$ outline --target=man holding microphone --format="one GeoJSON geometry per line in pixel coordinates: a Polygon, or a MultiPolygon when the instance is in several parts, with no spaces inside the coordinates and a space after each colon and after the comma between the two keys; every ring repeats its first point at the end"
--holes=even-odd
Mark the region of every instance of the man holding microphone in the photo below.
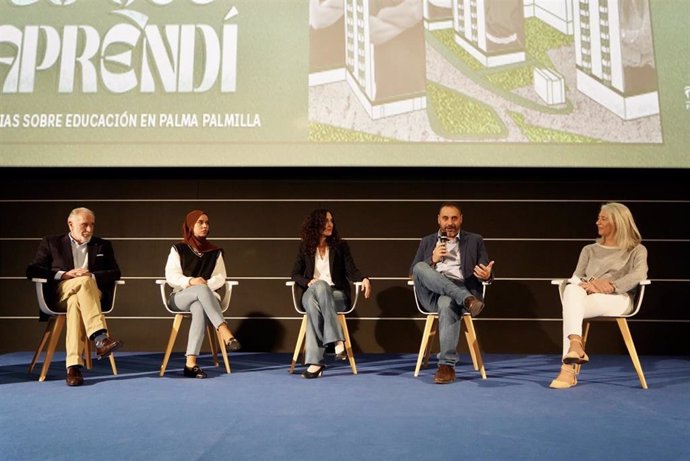
{"type": "Polygon", "coordinates": [[[489,260],[482,236],[461,230],[462,214],[458,204],[451,202],[443,202],[440,207],[438,215],[439,230],[435,233],[428,235],[422,239],[410,270],[413,278],[418,299],[422,306],[430,312],[437,312],[439,316],[439,339],[440,345],[439,366],[434,378],[435,383],[444,384],[455,381],[455,364],[457,360],[456,350],[459,338],[461,316],[467,311],[474,317],[482,311],[484,304],[482,298],[482,281],[493,281],[492,269],[494,262],[489,260]]]}

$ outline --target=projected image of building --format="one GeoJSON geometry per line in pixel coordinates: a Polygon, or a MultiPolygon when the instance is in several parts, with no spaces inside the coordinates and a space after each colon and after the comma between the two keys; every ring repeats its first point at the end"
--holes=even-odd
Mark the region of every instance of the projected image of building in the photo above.
{"type": "Polygon", "coordinates": [[[310,0],[309,5],[309,85],[313,86],[345,80],[345,42],[344,9],[343,0],[310,0]]]}
{"type": "Polygon", "coordinates": [[[525,61],[524,5],[522,0],[454,0],[453,23],[455,42],[486,67],[491,67],[525,61]]]}
{"type": "Polygon", "coordinates": [[[524,0],[524,12],[525,18],[535,17],[564,34],[573,35],[574,31],[574,25],[573,0],[524,0]]]}
{"type": "Polygon", "coordinates": [[[453,6],[454,0],[423,0],[423,7],[424,27],[429,30],[451,29],[453,25],[453,6]]]}
{"type": "Polygon", "coordinates": [[[422,0],[345,0],[345,28],[347,83],[372,120],[426,108],[426,60],[424,31],[422,19],[422,0]]]}
{"type": "Polygon", "coordinates": [[[658,91],[649,6],[648,0],[575,0],[577,9],[575,17],[575,41],[577,73],[577,89],[626,121],[659,113],[658,91]]]}

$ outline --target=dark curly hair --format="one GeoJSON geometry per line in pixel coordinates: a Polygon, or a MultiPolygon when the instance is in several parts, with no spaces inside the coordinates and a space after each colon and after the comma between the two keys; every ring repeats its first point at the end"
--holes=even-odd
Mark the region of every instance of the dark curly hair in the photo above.
{"type": "MultiPolygon", "coordinates": [[[[303,247],[309,255],[314,255],[319,244],[321,236],[326,224],[326,219],[327,213],[333,214],[330,210],[324,209],[315,209],[307,216],[302,225],[300,236],[303,247]]],[[[334,218],[333,219],[333,228],[332,235],[326,238],[326,242],[331,248],[339,244],[340,240],[334,218]]]]}

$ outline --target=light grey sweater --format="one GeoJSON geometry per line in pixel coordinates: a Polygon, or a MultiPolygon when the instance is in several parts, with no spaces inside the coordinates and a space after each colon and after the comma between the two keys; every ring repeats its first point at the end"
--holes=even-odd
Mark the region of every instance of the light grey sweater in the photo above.
{"type": "Polygon", "coordinates": [[[615,247],[608,247],[595,243],[586,246],[582,249],[574,275],[577,279],[608,279],[614,284],[616,293],[627,293],[635,290],[639,282],[647,278],[647,250],[641,243],[629,251],[615,247]]]}

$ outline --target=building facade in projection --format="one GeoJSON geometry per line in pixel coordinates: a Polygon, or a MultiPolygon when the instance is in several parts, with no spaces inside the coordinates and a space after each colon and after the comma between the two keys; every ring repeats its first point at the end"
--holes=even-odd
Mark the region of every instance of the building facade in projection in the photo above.
{"type": "Polygon", "coordinates": [[[372,120],[426,108],[426,61],[424,29],[422,23],[422,5],[420,0],[345,0],[345,27],[347,83],[372,120]]]}
{"type": "Polygon", "coordinates": [[[455,42],[486,67],[492,67],[525,61],[525,49],[524,9],[522,0],[454,0],[453,26],[455,33],[455,42]]]}
{"type": "Polygon", "coordinates": [[[310,86],[320,85],[345,80],[345,42],[344,9],[343,0],[309,0],[309,51],[310,55],[309,82],[310,86]]]}
{"type": "Polygon", "coordinates": [[[575,41],[577,76],[577,89],[626,121],[659,113],[659,101],[649,5],[648,0],[575,0],[577,7],[575,18],[575,41]]]}

